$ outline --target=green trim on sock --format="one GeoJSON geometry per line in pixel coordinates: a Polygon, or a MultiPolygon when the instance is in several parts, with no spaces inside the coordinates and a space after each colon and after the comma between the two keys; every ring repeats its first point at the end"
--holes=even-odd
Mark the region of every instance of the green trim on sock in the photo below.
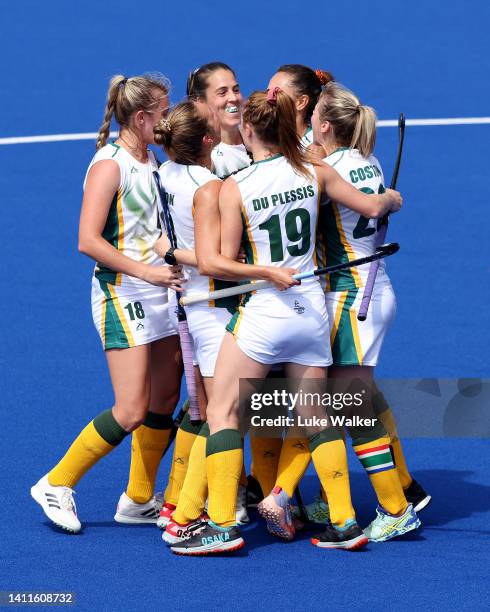
{"type": "Polygon", "coordinates": [[[150,411],[149,410],[143,423],[145,426],[152,429],[163,430],[171,429],[173,426],[173,416],[168,414],[160,414],[150,411]]]}
{"type": "Polygon", "coordinates": [[[207,422],[206,422],[204,423],[203,423],[197,435],[207,438],[210,436],[209,426],[207,422]]]}
{"type": "Polygon", "coordinates": [[[234,429],[225,429],[209,436],[207,440],[206,451],[206,456],[218,453],[234,450],[242,450],[242,439],[239,431],[234,429]]]}
{"type": "Polygon", "coordinates": [[[309,448],[311,453],[322,444],[332,442],[337,440],[342,439],[342,434],[340,429],[336,427],[330,427],[317,434],[315,434],[309,438],[309,448]]]}
{"type": "Polygon", "coordinates": [[[193,425],[191,422],[190,416],[189,412],[187,412],[184,417],[179,428],[180,429],[188,433],[197,435],[199,432],[201,428],[201,424],[197,425],[193,425]]]}
{"type": "Polygon", "coordinates": [[[109,444],[116,447],[129,433],[121,427],[115,419],[112,413],[112,409],[108,409],[93,419],[93,424],[98,434],[109,444]]]}

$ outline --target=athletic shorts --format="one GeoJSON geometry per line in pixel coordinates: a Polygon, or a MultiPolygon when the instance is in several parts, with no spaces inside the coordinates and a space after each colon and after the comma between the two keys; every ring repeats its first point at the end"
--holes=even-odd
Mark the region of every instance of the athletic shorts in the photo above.
{"type": "Polygon", "coordinates": [[[333,292],[329,292],[325,294],[328,315],[331,326],[330,341],[334,365],[347,366],[355,365],[370,366],[376,367],[385,335],[396,313],[396,299],[390,281],[386,281],[375,284],[366,320],[362,322],[357,320],[357,316],[363,296],[364,288],[333,292]]]}
{"type": "Polygon", "coordinates": [[[319,284],[315,282],[311,291],[300,292],[292,290],[281,292],[273,290],[264,290],[245,296],[236,313],[232,318],[226,329],[233,334],[239,347],[246,355],[260,363],[266,364],[295,363],[308,366],[325,367],[331,365],[332,360],[329,342],[329,327],[324,294],[319,284]]]}
{"type": "Polygon", "coordinates": [[[168,289],[147,283],[143,285],[115,285],[92,277],[92,314],[95,326],[100,336],[104,350],[119,348],[126,348],[146,344],[176,334],[175,330],[169,320],[168,289]]]}
{"type": "Polygon", "coordinates": [[[230,312],[225,308],[209,307],[207,303],[192,305],[185,307],[189,329],[193,341],[194,355],[201,373],[202,377],[213,377],[217,358],[222,341],[226,331],[226,327],[232,316],[230,312]]]}

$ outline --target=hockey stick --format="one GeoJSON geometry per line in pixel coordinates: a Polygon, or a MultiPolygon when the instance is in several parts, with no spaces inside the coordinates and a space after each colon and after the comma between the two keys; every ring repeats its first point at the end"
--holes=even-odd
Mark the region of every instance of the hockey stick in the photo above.
{"type": "MultiPolygon", "coordinates": [[[[369,272],[357,318],[360,322],[366,319],[379,266],[379,261],[374,261],[370,267],[369,272]]],[[[399,141],[396,161],[390,185],[390,189],[395,189],[398,177],[404,140],[405,126],[405,118],[403,113],[401,113],[398,120],[399,136],[399,141]]],[[[385,239],[387,231],[389,218],[389,214],[386,214],[381,220],[379,230],[376,239],[376,244],[382,244],[385,239]]]]}
{"type": "MultiPolygon", "coordinates": [[[[182,351],[183,361],[189,399],[190,404],[189,409],[191,422],[194,426],[201,422],[196,383],[194,373],[192,343],[187,321],[185,310],[179,302],[180,298],[180,293],[176,291],[177,299],[177,307],[178,329],[182,351]]],[[[162,212],[162,218],[166,233],[173,249],[177,248],[177,243],[173,224],[168,205],[165,191],[161,183],[158,171],[154,171],[153,175],[157,189],[162,212]]]]}
{"type": "MultiPolygon", "coordinates": [[[[389,243],[391,244],[382,245],[377,248],[374,254],[355,260],[327,267],[319,268],[303,273],[295,274],[293,278],[299,280],[310,278],[316,276],[327,274],[340,270],[358,266],[372,262],[394,254],[400,249],[398,243],[389,243]]],[[[211,292],[182,297],[180,300],[180,305],[188,305],[210,300],[242,294],[275,286],[270,281],[259,281],[231,287],[211,292]]]]}

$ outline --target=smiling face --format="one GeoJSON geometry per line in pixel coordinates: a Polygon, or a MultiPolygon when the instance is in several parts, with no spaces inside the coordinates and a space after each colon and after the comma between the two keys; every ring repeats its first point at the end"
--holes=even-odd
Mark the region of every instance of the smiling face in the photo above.
{"type": "Polygon", "coordinates": [[[223,69],[218,69],[211,73],[207,78],[206,101],[209,105],[216,113],[221,127],[225,128],[235,128],[240,124],[241,118],[241,109],[243,101],[239,86],[235,77],[231,71],[223,69]]]}

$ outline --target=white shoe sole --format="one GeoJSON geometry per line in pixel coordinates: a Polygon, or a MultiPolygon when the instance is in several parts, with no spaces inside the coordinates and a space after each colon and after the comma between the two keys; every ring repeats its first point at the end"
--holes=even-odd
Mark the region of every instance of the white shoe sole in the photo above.
{"type": "Polygon", "coordinates": [[[158,519],[156,518],[137,517],[133,517],[118,513],[116,513],[114,517],[115,521],[122,524],[156,524],[158,519]]]}
{"type": "Polygon", "coordinates": [[[241,549],[245,543],[242,537],[226,543],[217,543],[212,545],[208,545],[204,547],[189,549],[184,547],[172,546],[171,551],[176,554],[191,556],[195,555],[198,556],[212,554],[218,554],[224,552],[230,552],[241,549]]]}
{"type": "Polygon", "coordinates": [[[428,505],[431,501],[432,497],[428,495],[420,501],[414,508],[415,512],[417,512],[417,513],[427,507],[428,505]]]}
{"type": "Polygon", "coordinates": [[[368,544],[368,538],[364,535],[360,535],[348,541],[343,542],[333,543],[322,542],[313,538],[312,540],[313,545],[320,548],[333,549],[356,550],[368,544]]]}
{"type": "Polygon", "coordinates": [[[32,497],[41,507],[48,519],[52,521],[55,525],[68,532],[74,534],[81,532],[81,527],[75,527],[70,525],[64,524],[60,522],[57,516],[50,510],[49,506],[45,503],[44,492],[39,489],[36,484],[30,488],[32,489],[30,491],[32,497]]]}

